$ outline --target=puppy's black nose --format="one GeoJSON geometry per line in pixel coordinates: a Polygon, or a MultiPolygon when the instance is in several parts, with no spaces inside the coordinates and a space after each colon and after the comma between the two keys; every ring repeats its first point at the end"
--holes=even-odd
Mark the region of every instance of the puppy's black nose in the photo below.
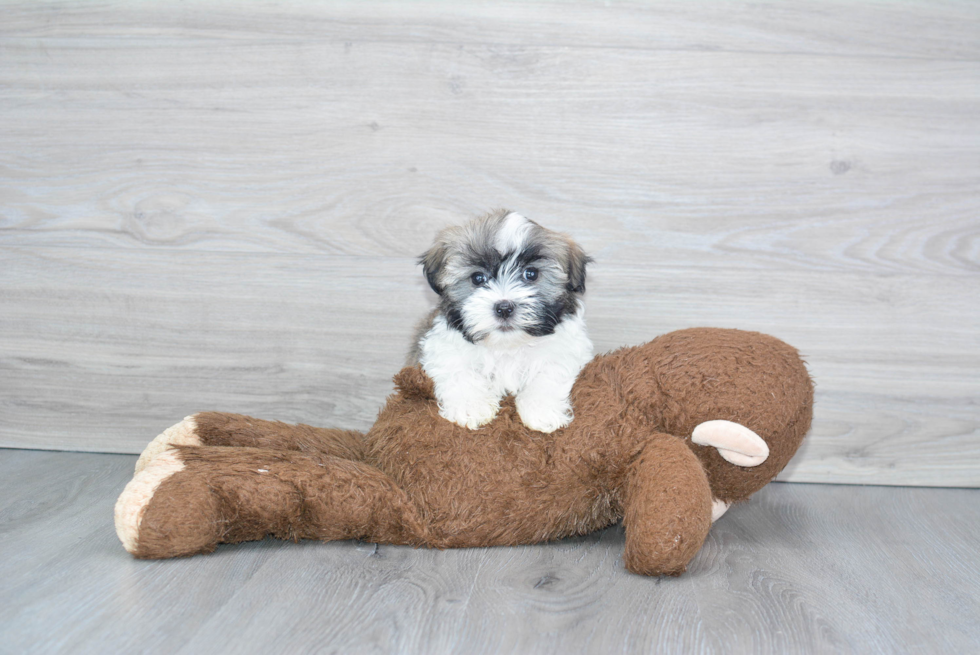
{"type": "Polygon", "coordinates": [[[494,310],[497,315],[502,318],[508,318],[513,314],[515,307],[510,301],[505,300],[499,302],[494,305],[494,310]]]}

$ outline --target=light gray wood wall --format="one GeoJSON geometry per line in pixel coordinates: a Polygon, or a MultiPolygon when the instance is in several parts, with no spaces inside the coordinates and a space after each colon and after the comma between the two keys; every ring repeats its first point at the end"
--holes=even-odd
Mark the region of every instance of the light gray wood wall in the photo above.
{"type": "Polygon", "coordinates": [[[158,432],[194,410],[219,409],[284,420],[357,428],[369,427],[407,348],[413,323],[433,300],[414,261],[439,227],[502,205],[574,235],[594,257],[586,314],[598,349],[605,350],[687,326],[710,325],[766,331],[802,349],[819,387],[812,436],[781,478],[796,481],[979,486],[980,471],[980,3],[915,0],[901,3],[816,2],[486,3],[0,2],[0,446],[136,453],[158,432]]]}

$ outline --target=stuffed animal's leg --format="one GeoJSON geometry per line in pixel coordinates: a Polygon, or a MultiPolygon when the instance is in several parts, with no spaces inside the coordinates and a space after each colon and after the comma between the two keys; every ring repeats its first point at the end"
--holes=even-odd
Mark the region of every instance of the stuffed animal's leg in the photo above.
{"type": "Polygon", "coordinates": [[[700,549],[710,529],[712,520],[712,498],[709,483],[699,460],[681,438],[659,433],[653,435],[630,466],[624,496],[624,524],[626,535],[624,561],[626,568],[633,572],[648,575],[678,575],[684,572],[688,563],[700,549]]]}
{"type": "Polygon", "coordinates": [[[256,540],[271,534],[281,538],[335,540],[357,538],[382,543],[421,544],[424,540],[415,509],[403,491],[378,469],[365,464],[322,454],[258,449],[180,446],[159,454],[127,485],[115,506],[116,531],[127,551],[140,558],[164,558],[212,551],[218,543],[256,540]]]}
{"type": "Polygon", "coordinates": [[[203,412],[188,417],[165,431],[147,445],[136,464],[136,472],[142,471],[150,461],[160,454],[175,446],[216,446],[249,447],[277,450],[289,450],[323,453],[346,459],[357,460],[363,459],[365,448],[363,434],[355,431],[313,427],[301,424],[293,425],[280,422],[257,419],[243,415],[217,412],[203,412]]]}

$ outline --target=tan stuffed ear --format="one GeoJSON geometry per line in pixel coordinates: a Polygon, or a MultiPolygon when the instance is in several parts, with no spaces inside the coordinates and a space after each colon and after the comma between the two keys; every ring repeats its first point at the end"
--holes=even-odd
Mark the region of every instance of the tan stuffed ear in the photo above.
{"type": "Polygon", "coordinates": [[[740,424],[725,420],[713,420],[699,424],[692,432],[692,442],[699,445],[715,447],[723,458],[730,463],[743,467],[752,467],[759,466],[769,458],[769,448],[766,442],[758,435],[750,429],[740,424]]]}

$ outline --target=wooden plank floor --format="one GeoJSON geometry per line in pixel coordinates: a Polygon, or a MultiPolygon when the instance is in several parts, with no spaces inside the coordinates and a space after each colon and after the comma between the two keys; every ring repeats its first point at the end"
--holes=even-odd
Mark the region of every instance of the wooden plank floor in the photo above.
{"type": "Polygon", "coordinates": [[[599,351],[645,341],[672,329],[708,325],[765,331],[801,348],[818,383],[813,433],[783,480],[980,487],[980,37],[980,4],[947,0],[860,3],[837,0],[737,3],[676,0],[649,2],[230,2],[226,0],[79,3],[68,1],[0,0],[0,446],[136,454],[155,433],[194,411],[215,409],[359,430],[371,424],[403,359],[414,323],[434,300],[414,262],[439,227],[503,205],[575,236],[596,260],[590,275],[587,320],[599,351]]]}
{"type": "Polygon", "coordinates": [[[773,483],[716,524],[688,573],[680,578],[647,578],[626,573],[621,566],[623,531],[617,526],[587,537],[529,547],[434,551],[351,542],[284,542],[273,540],[222,547],[211,555],[168,561],[136,561],[123,551],[114,534],[111,508],[134,467],[134,456],[0,449],[0,653],[150,652],[161,653],[263,652],[383,653],[869,653],[966,653],[980,650],[980,490],[773,483]]]}

